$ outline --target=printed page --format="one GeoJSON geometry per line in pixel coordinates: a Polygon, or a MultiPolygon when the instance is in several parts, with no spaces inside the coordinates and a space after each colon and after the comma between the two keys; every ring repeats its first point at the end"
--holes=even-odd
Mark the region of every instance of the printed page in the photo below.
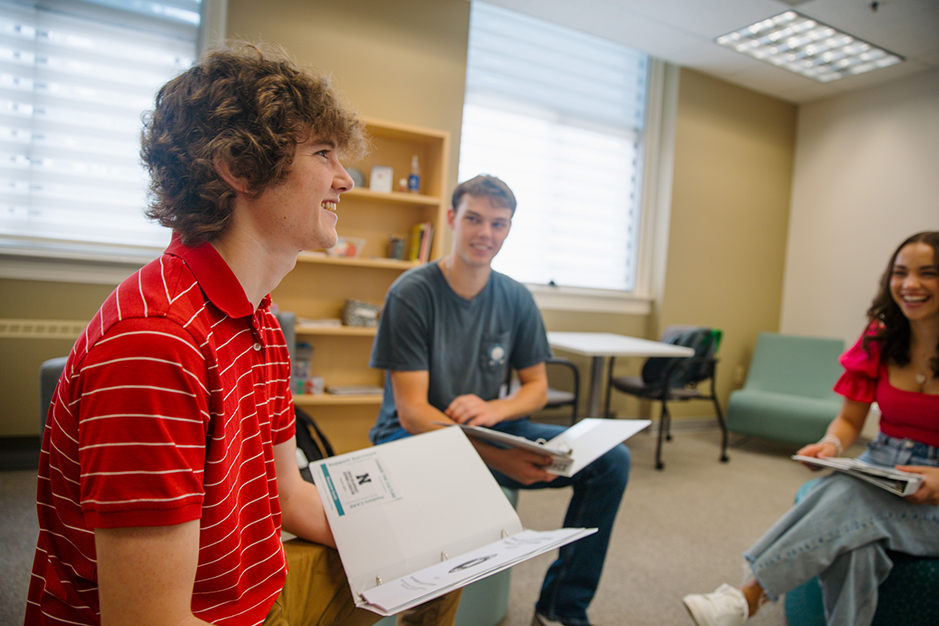
{"type": "Polygon", "coordinates": [[[597,529],[579,529],[564,528],[554,531],[525,531],[461,555],[450,558],[430,567],[370,589],[362,594],[371,607],[366,607],[385,615],[396,613],[471,583],[486,576],[496,573],[530,558],[592,534],[597,529]]]}

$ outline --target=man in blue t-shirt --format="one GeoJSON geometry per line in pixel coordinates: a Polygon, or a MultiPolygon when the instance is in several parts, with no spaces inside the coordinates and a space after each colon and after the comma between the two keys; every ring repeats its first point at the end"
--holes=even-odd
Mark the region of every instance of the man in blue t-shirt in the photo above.
{"type": "MultiPolygon", "coordinates": [[[[546,404],[547,378],[544,362],[551,354],[541,316],[528,289],[490,267],[509,232],[517,202],[510,188],[496,176],[480,175],[457,186],[446,219],[453,233],[452,252],[443,259],[406,272],[389,288],[371,355],[370,366],[387,370],[384,398],[377,422],[369,434],[373,443],[382,443],[441,427],[438,422],[483,426],[531,439],[551,439],[565,428],[528,421],[527,416],[546,404]],[[521,386],[511,397],[498,397],[508,368],[516,370],[521,386]]],[[[614,521],[628,479],[630,456],[625,444],[617,446],[571,478],[558,477],[544,470],[550,458],[535,453],[497,447],[472,439],[472,443],[502,486],[524,489],[573,486],[573,495],[563,524],[572,527],[597,527],[599,532],[564,547],[547,572],[532,626],[589,626],[586,610],[596,591],[614,521]]]]}

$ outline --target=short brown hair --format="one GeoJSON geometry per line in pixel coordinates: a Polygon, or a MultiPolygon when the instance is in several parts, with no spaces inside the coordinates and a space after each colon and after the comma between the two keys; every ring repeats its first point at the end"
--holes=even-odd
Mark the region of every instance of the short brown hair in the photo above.
{"type": "Polygon", "coordinates": [[[208,50],[197,65],[162,86],[156,97],[154,110],[145,117],[142,138],[141,157],[151,176],[148,216],[179,233],[187,246],[205,242],[221,234],[229,224],[235,194],[214,169],[216,158],[227,163],[232,174],[245,180],[252,193],[258,194],[284,180],[292,164],[297,144],[313,137],[334,142],[341,156],[357,156],[365,150],[364,122],[342,104],[326,76],[298,68],[280,47],[233,43],[208,50]]]}
{"type": "Polygon", "coordinates": [[[500,206],[510,209],[514,217],[517,202],[514,194],[507,184],[499,178],[486,174],[480,174],[459,184],[454,190],[452,197],[452,207],[456,211],[463,196],[468,195],[475,197],[486,197],[493,205],[500,206]]]}

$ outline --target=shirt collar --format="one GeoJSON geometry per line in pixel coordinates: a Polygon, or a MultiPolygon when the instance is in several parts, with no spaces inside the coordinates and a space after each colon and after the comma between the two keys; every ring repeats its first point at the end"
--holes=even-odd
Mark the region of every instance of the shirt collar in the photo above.
{"type": "MultiPolygon", "coordinates": [[[[193,246],[185,246],[175,232],[165,253],[178,257],[189,267],[207,298],[218,308],[232,318],[237,318],[251,316],[254,311],[238,279],[216,249],[208,242],[193,246]]],[[[268,294],[261,302],[259,309],[266,309],[271,302],[268,294]]]]}

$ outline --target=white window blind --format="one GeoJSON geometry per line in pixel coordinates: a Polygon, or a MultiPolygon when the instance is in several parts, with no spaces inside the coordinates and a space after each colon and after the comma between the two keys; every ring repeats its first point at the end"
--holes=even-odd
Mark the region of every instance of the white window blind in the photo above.
{"type": "Polygon", "coordinates": [[[640,147],[644,125],[648,61],[646,55],[621,45],[475,0],[472,4],[459,175],[461,181],[484,172],[502,178],[514,190],[519,203],[509,238],[494,262],[494,268],[524,283],[628,291],[635,288],[639,215],[640,147]]]}
{"type": "Polygon", "coordinates": [[[73,0],[21,1],[0,0],[0,239],[5,247],[25,248],[73,247],[109,251],[121,246],[163,248],[170,237],[166,229],[148,221],[145,216],[147,177],[139,156],[142,113],[152,108],[155,93],[164,82],[193,64],[199,31],[201,0],[73,0]]]}

